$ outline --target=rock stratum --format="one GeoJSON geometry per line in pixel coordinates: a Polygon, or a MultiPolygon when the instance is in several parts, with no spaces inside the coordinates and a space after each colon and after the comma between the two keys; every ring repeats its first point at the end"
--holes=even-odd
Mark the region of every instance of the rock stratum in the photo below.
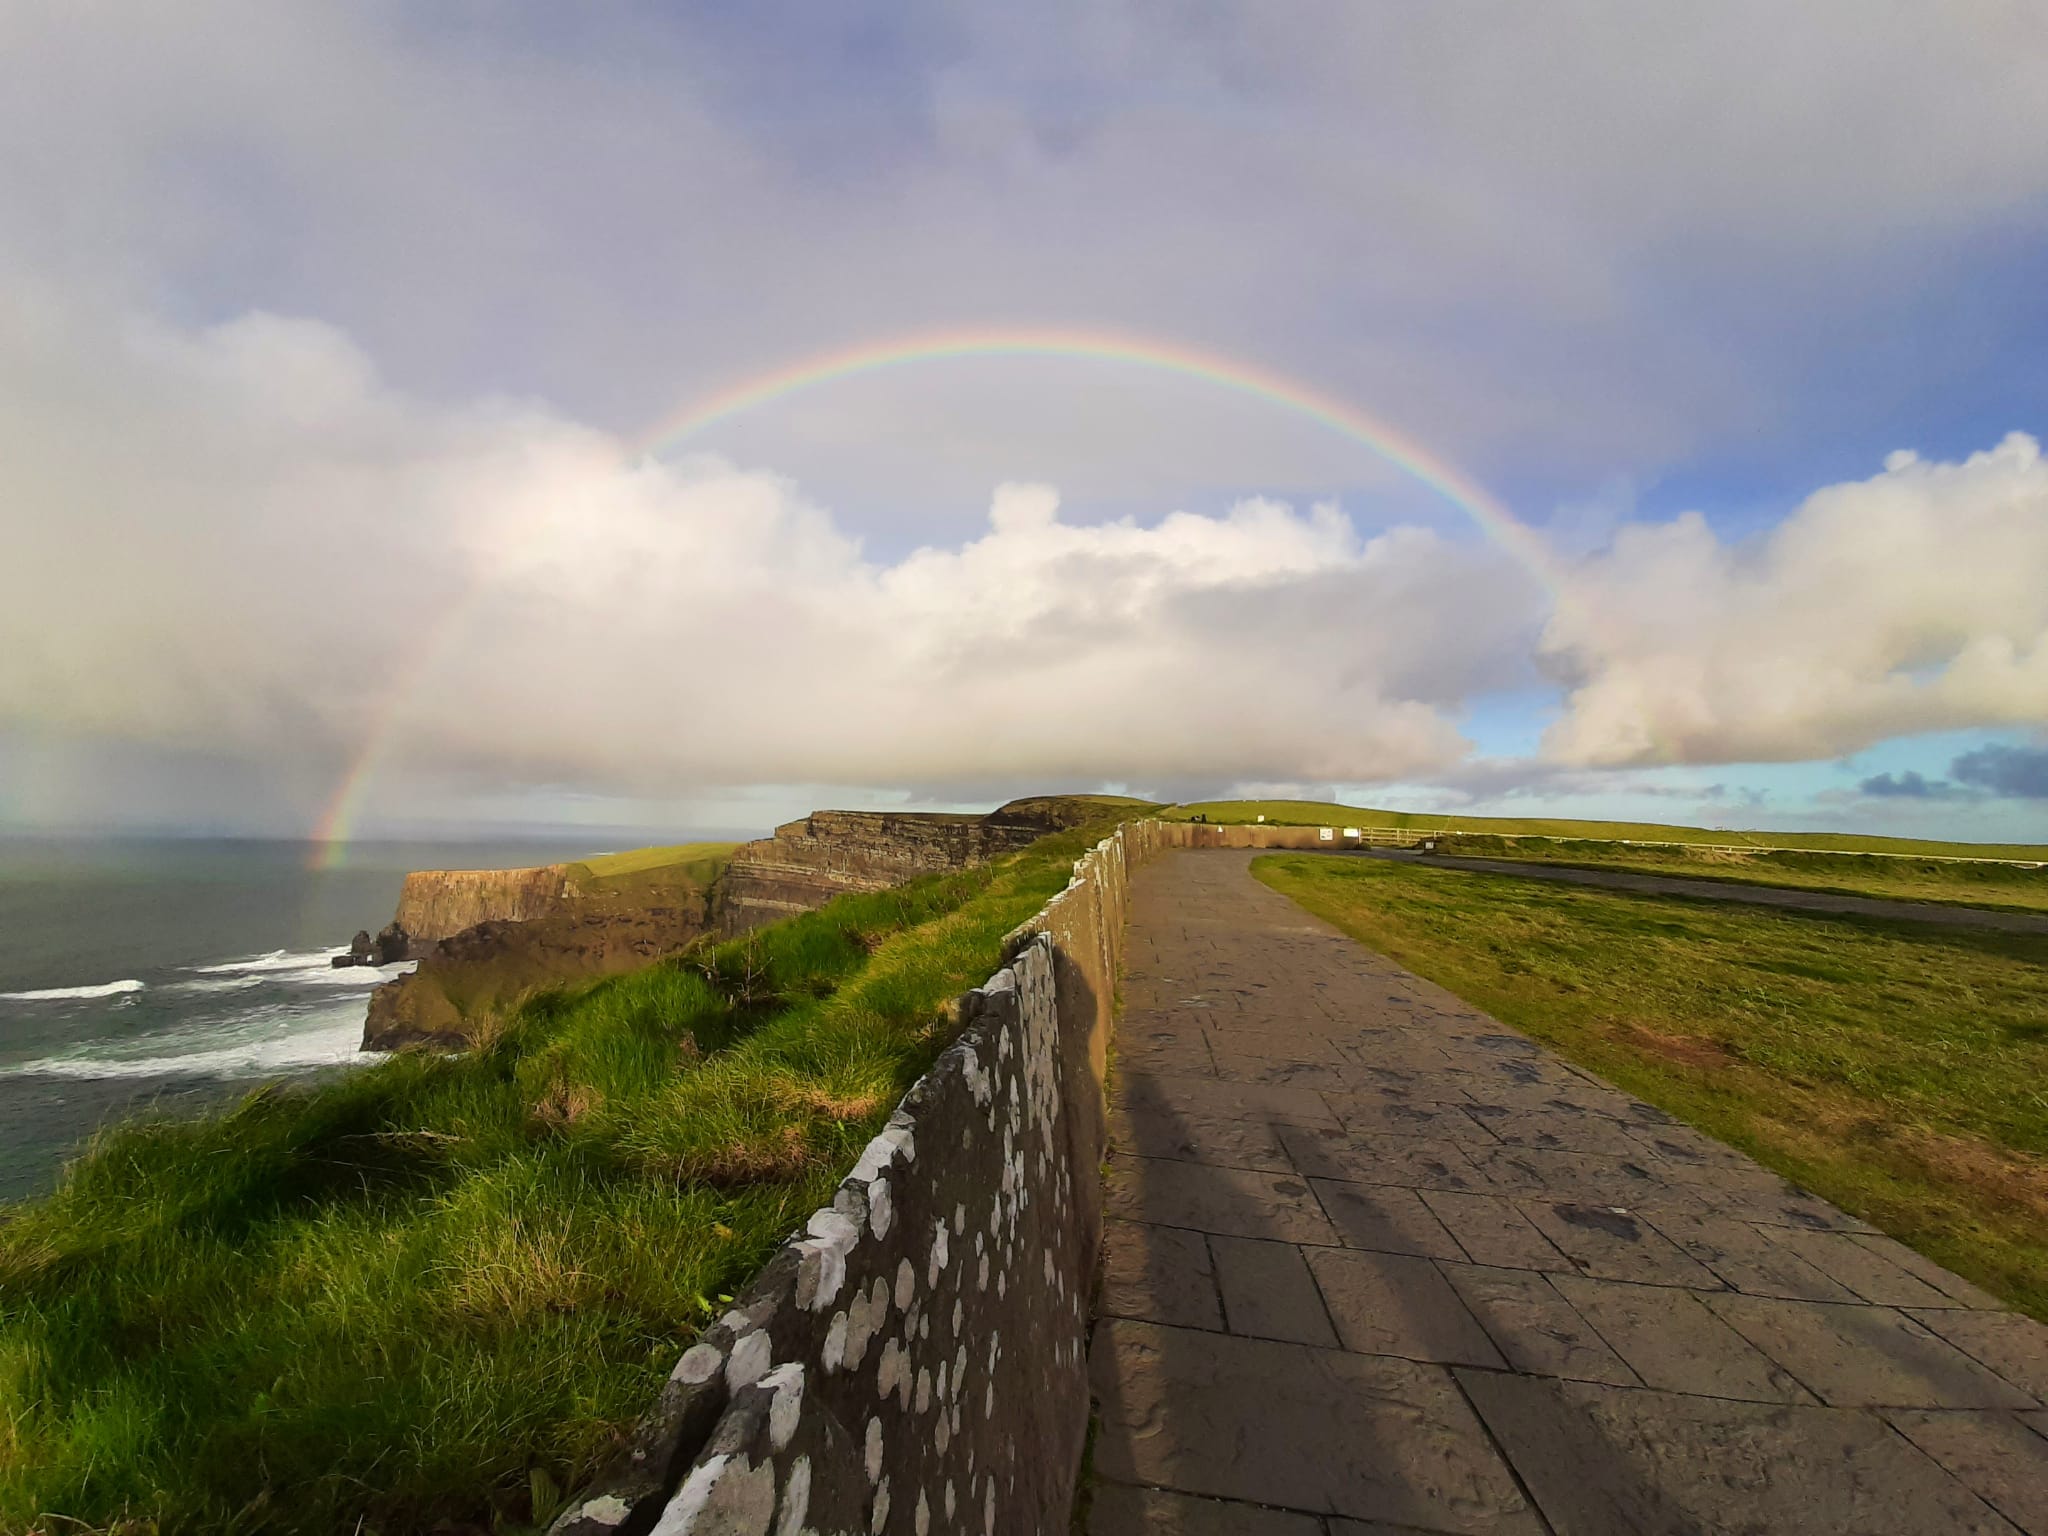
{"type": "Polygon", "coordinates": [[[777,828],[771,837],[737,845],[696,844],[523,869],[414,872],[405,881],[393,923],[378,938],[382,948],[400,944],[418,968],[372,992],[362,1048],[379,1052],[414,1047],[460,1049],[478,1042],[526,995],[542,987],[635,969],[686,949],[708,934],[726,938],[820,906],[841,894],[886,889],[926,874],[966,868],[1023,848],[1040,837],[1095,819],[1124,802],[1093,796],[1045,796],[1014,801],[986,815],[821,811],[777,828]]]}
{"type": "Polygon", "coordinates": [[[1051,796],[1016,800],[987,815],[820,811],[777,828],[771,837],[739,845],[720,880],[717,893],[717,924],[721,936],[732,936],[768,922],[815,909],[840,894],[886,889],[922,875],[967,867],[1022,849],[1041,837],[1101,816],[1105,802],[1097,797],[1051,796]]]}
{"type": "Polygon", "coordinates": [[[422,950],[484,923],[525,923],[563,915],[578,899],[576,878],[571,865],[552,865],[518,869],[473,871],[416,871],[406,877],[393,921],[422,950]]]}

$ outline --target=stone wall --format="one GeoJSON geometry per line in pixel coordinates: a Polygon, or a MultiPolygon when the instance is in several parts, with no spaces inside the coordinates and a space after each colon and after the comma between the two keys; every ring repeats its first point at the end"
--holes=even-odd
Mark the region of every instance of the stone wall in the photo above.
{"type": "Polygon", "coordinates": [[[1181,848],[1221,848],[1317,851],[1359,846],[1365,839],[1358,837],[1345,838],[1343,826],[1320,827],[1267,824],[1238,824],[1171,822],[1150,824],[1159,827],[1159,846],[1181,848]]]}
{"type": "Polygon", "coordinates": [[[1100,1238],[1100,1164],[1106,1137],[1104,1070],[1132,864],[1180,838],[1162,823],[1129,823],[1078,861],[1071,885],[1009,938],[1009,963],[962,1002],[962,1034],[907,1095],[834,1195],[775,1256],[730,1311],[684,1354],[627,1454],[554,1522],[550,1536],[670,1536],[965,1532],[1033,1536],[1065,1530],[1089,1410],[1084,1347],[1090,1283],[1100,1238]]]}

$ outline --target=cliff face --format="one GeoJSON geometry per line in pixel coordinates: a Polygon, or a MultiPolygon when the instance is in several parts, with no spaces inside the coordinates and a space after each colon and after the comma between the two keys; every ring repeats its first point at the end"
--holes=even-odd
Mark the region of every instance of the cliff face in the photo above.
{"type": "Polygon", "coordinates": [[[772,837],[741,845],[718,886],[717,923],[720,934],[732,935],[793,914],[813,910],[844,892],[883,890],[922,874],[963,867],[1019,845],[986,837],[980,817],[859,812],[823,811],[777,828],[772,837]]]}
{"type": "Polygon", "coordinates": [[[426,871],[407,876],[397,915],[418,970],[372,992],[363,1048],[382,1051],[412,1045],[459,1047],[475,1042],[526,993],[547,984],[634,969],[684,949],[709,930],[727,937],[822,905],[844,892],[884,890],[924,874],[963,868],[1021,849],[1045,834],[1101,817],[1111,808],[1091,796],[1017,800],[986,816],[824,811],[778,828],[772,837],[707,854],[708,844],[649,851],[585,863],[501,871],[426,871]]]}
{"type": "Polygon", "coordinates": [[[405,878],[394,920],[412,942],[415,956],[423,956],[435,943],[486,922],[530,922],[562,912],[570,887],[567,866],[554,865],[506,870],[413,872],[405,878]]]}
{"type": "Polygon", "coordinates": [[[539,987],[636,969],[689,947],[708,927],[707,901],[700,892],[633,908],[603,901],[579,902],[549,916],[527,921],[486,921],[432,944],[414,973],[376,988],[371,995],[362,1048],[384,1051],[419,1045],[458,1049],[473,1044],[526,995],[539,987]]]}
{"type": "Polygon", "coordinates": [[[455,1049],[473,1043],[526,994],[542,986],[634,969],[686,948],[710,927],[710,891],[702,856],[671,868],[640,869],[625,877],[604,878],[583,864],[500,871],[427,871],[407,876],[396,917],[419,964],[413,973],[378,987],[371,994],[363,1041],[365,1050],[391,1050],[419,1044],[455,1049]]]}
{"type": "Polygon", "coordinates": [[[717,931],[727,937],[771,921],[818,908],[842,893],[887,889],[921,875],[967,867],[1023,848],[1043,835],[1103,815],[1102,803],[1087,797],[1044,797],[1015,801],[988,815],[821,811],[777,828],[772,837],[739,846],[718,883],[715,904],[717,931]]]}

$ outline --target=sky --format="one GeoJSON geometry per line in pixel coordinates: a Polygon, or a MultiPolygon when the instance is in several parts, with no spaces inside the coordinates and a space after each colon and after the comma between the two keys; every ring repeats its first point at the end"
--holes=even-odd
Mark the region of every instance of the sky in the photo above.
{"type": "Polygon", "coordinates": [[[1279,792],[1414,809],[2048,842],[2048,29],[2016,3],[1494,7],[1394,4],[694,5],[224,0],[57,5],[0,0],[0,828],[383,836],[761,827],[823,804],[967,807],[1044,789],[1114,789],[1166,799],[1279,792]],[[830,377],[851,353],[897,361],[830,377]]]}

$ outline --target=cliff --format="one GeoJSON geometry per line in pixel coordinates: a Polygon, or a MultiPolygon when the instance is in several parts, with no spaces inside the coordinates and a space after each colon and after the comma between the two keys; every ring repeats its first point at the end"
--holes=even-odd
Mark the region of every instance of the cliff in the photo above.
{"type": "Polygon", "coordinates": [[[570,865],[552,865],[517,869],[472,871],[417,871],[405,877],[394,920],[413,944],[416,955],[423,955],[433,944],[486,922],[530,922],[562,912],[570,886],[570,865]]]}
{"type": "Polygon", "coordinates": [[[1041,836],[1098,818],[1126,803],[1097,796],[1052,796],[1017,800],[985,815],[878,812],[820,811],[777,828],[772,837],[739,845],[718,884],[715,905],[717,930],[726,937],[818,906],[845,892],[883,890],[921,875],[967,867],[1024,848],[1041,836]]]}
{"type": "Polygon", "coordinates": [[[436,942],[422,955],[416,972],[378,987],[371,994],[362,1048],[386,1051],[420,1045],[460,1049],[487,1035],[492,1024],[529,993],[549,985],[634,970],[686,948],[707,930],[710,916],[704,892],[660,904],[629,907],[587,902],[529,921],[487,921],[436,942]]]}
{"type": "Polygon", "coordinates": [[[577,863],[500,871],[424,871],[407,876],[395,918],[418,970],[372,992],[363,1048],[388,1050],[417,1045],[457,1048],[474,1043],[529,992],[547,985],[634,969],[685,949],[709,931],[724,937],[821,906],[842,893],[886,889],[925,874],[963,868],[1020,850],[1042,836],[1143,804],[1091,795],[1016,800],[987,815],[822,811],[778,828],[772,837],[740,845],[692,845],[607,856],[577,863]]]}
{"type": "Polygon", "coordinates": [[[524,996],[542,986],[634,969],[686,948],[711,927],[712,891],[732,845],[694,844],[552,866],[498,871],[423,871],[407,876],[395,918],[418,969],[371,992],[362,1048],[388,1050],[417,1045],[457,1048],[473,1043],[524,996]]]}

